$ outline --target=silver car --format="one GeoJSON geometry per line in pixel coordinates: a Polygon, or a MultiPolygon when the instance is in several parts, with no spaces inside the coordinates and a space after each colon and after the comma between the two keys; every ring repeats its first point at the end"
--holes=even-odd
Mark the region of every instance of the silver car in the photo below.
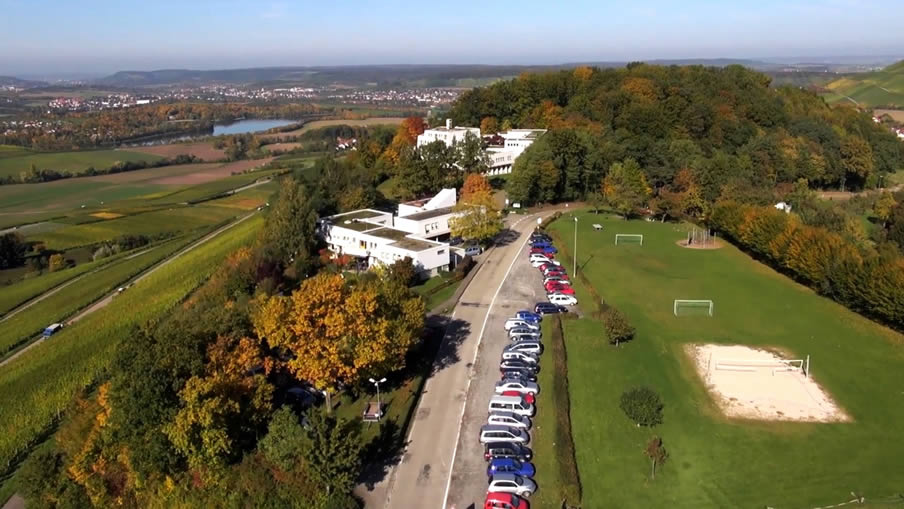
{"type": "Polygon", "coordinates": [[[529,341],[525,340],[511,343],[504,348],[504,351],[518,351],[536,355],[542,354],[543,350],[542,344],[538,341],[529,341]]]}
{"type": "Polygon", "coordinates": [[[479,441],[483,444],[494,442],[512,442],[526,444],[530,438],[527,432],[523,429],[500,425],[485,425],[481,427],[479,441]]]}
{"type": "Polygon", "coordinates": [[[492,425],[499,425],[528,430],[531,428],[532,424],[529,417],[515,414],[511,412],[495,412],[488,415],[487,424],[492,425]]]}
{"type": "Polygon", "coordinates": [[[527,498],[538,488],[532,479],[509,473],[498,473],[493,475],[487,489],[488,492],[502,492],[515,494],[521,497],[527,498]]]}

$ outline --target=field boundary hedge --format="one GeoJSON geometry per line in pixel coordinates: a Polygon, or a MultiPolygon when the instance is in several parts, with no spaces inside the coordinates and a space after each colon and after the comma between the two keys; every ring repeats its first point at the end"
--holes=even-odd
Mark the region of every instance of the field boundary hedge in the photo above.
{"type": "Polygon", "coordinates": [[[582,487],[576,458],[575,447],[572,433],[570,401],[567,361],[567,351],[565,343],[561,316],[555,315],[552,329],[551,340],[548,344],[554,372],[552,391],[556,417],[555,422],[554,441],[560,454],[557,464],[560,469],[560,481],[562,485],[563,503],[569,506],[580,506],[582,502],[582,487]]]}

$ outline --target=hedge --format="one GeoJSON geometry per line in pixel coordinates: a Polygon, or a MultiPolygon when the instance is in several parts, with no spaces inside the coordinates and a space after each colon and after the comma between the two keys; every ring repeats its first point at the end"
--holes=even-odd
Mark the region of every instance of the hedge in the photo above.
{"type": "Polygon", "coordinates": [[[555,375],[551,389],[555,403],[556,420],[554,434],[556,447],[559,454],[557,463],[560,469],[559,477],[562,482],[561,491],[568,505],[577,506],[581,505],[582,493],[581,483],[576,458],[570,416],[570,404],[567,362],[567,353],[565,345],[561,319],[560,315],[555,315],[551,334],[547,346],[552,362],[555,375]]]}

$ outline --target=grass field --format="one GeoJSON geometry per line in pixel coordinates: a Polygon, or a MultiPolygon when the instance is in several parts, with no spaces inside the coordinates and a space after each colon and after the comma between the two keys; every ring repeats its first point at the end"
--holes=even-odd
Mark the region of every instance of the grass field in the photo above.
{"type": "Polygon", "coordinates": [[[339,119],[317,120],[306,123],[302,128],[291,131],[269,134],[260,135],[261,138],[266,139],[280,138],[286,136],[295,136],[300,135],[309,131],[325,127],[342,125],[355,126],[390,125],[398,125],[405,119],[402,117],[375,117],[364,119],[339,119]]]}
{"type": "Polygon", "coordinates": [[[203,161],[217,161],[225,158],[225,150],[213,148],[213,142],[192,142],[190,143],[177,143],[136,147],[129,148],[129,151],[150,154],[163,157],[171,158],[181,155],[191,155],[203,161]]]}
{"type": "Polygon", "coordinates": [[[158,155],[122,150],[98,150],[96,151],[82,151],[43,153],[35,153],[13,157],[0,157],[0,177],[10,176],[18,177],[21,172],[27,171],[33,163],[38,169],[49,169],[61,171],[80,172],[92,167],[99,170],[109,168],[117,162],[136,162],[140,161],[153,162],[164,159],[158,155]]]}
{"type": "Polygon", "coordinates": [[[258,216],[247,220],[162,268],[114,300],[107,306],[54,335],[53,340],[40,344],[0,370],[0,430],[0,472],[28,446],[35,444],[52,423],[58,413],[68,405],[75,393],[95,381],[109,364],[117,343],[128,339],[132,327],[159,316],[183,300],[206,279],[228,253],[251,241],[264,219],[258,216]]]}
{"type": "Polygon", "coordinates": [[[449,272],[431,278],[419,285],[412,288],[414,292],[420,295],[424,298],[427,311],[443,312],[436,308],[452,296],[461,282],[455,282],[449,283],[453,276],[449,272]]]}
{"type": "MultiPolygon", "coordinates": [[[[809,507],[851,500],[851,491],[874,501],[901,492],[904,481],[900,432],[904,416],[904,338],[816,294],[753,260],[732,246],[707,251],[684,249],[675,244],[684,234],[677,225],[622,220],[580,213],[577,264],[604,300],[622,310],[637,328],[636,340],[615,349],[604,342],[600,323],[589,317],[565,321],[573,430],[585,507],[809,507]],[[795,356],[811,355],[813,377],[853,419],[850,423],[827,424],[731,420],[724,417],[709,396],[682,346],[694,342],[778,347],[795,356]],[[660,393],[665,404],[664,423],[653,429],[637,428],[618,408],[621,392],[637,385],[648,385],[660,393]],[[650,465],[642,450],[653,434],[661,436],[671,457],[653,482],[649,477],[650,465]],[[712,299],[716,305],[714,317],[673,317],[673,299],[712,299]],[[644,245],[613,245],[614,233],[643,233],[644,245]],[[601,233],[591,229],[594,222],[605,225],[601,233]]],[[[567,216],[552,225],[563,260],[571,258],[573,224],[567,216]]],[[[577,280],[576,289],[585,314],[592,309],[589,290],[577,280]]]]}
{"type": "Polygon", "coordinates": [[[27,149],[22,147],[11,145],[0,145],[0,158],[8,158],[19,157],[31,154],[31,152],[27,149]]]}

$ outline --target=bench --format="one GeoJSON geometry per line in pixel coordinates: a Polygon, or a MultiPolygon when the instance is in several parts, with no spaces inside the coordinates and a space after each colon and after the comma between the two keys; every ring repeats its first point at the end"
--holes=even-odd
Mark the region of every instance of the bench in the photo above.
{"type": "Polygon", "coordinates": [[[383,414],[382,409],[382,405],[377,402],[368,402],[365,408],[363,413],[362,418],[364,422],[378,422],[382,418],[383,414]]]}

